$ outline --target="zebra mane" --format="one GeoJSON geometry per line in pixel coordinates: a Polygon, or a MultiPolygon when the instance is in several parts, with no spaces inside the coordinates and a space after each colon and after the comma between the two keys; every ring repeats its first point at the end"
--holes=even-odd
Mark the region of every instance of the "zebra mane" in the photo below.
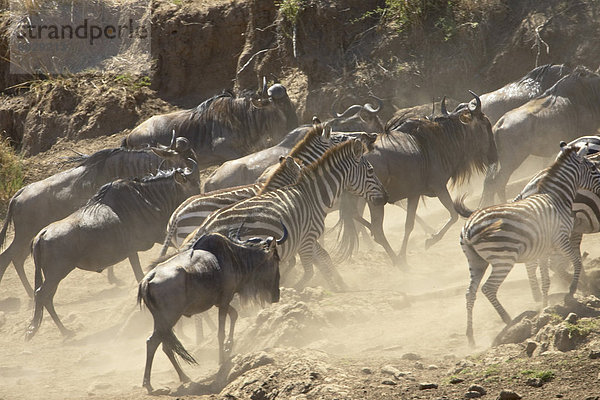
{"type": "MultiPolygon", "coordinates": [[[[290,165],[286,162],[280,162],[279,166],[275,169],[263,184],[257,195],[260,195],[270,190],[270,187],[274,180],[291,173],[290,165]]],[[[302,166],[302,161],[296,158],[293,159],[298,165],[302,166]]]]}
{"type": "Polygon", "coordinates": [[[298,180],[299,181],[308,176],[310,177],[314,172],[319,169],[324,165],[328,163],[330,159],[331,159],[342,153],[348,153],[352,151],[352,147],[356,141],[361,144],[365,148],[364,151],[366,151],[365,145],[357,139],[345,141],[330,148],[315,162],[305,167],[301,172],[300,176],[298,180]]]}
{"type": "Polygon", "coordinates": [[[296,143],[296,145],[289,151],[288,156],[294,157],[298,154],[303,152],[310,144],[314,139],[322,135],[323,129],[322,125],[313,125],[300,141],[296,143]]]}
{"type": "Polygon", "coordinates": [[[543,176],[538,179],[537,186],[538,191],[540,191],[546,187],[548,181],[553,180],[557,174],[559,170],[561,170],[564,164],[571,156],[575,151],[576,153],[578,149],[572,147],[568,147],[560,153],[555,162],[549,167],[543,170],[543,176]]]}

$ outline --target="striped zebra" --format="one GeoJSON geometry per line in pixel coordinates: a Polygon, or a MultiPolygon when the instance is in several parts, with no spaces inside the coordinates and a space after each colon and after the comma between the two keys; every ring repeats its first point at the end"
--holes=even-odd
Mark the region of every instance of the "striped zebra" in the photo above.
{"type": "MultiPolygon", "coordinates": [[[[271,173],[267,182],[247,185],[215,191],[191,197],[179,206],[172,215],[167,226],[167,234],[160,254],[163,258],[170,245],[179,247],[183,241],[191,232],[202,224],[208,215],[217,210],[267,191],[280,188],[296,182],[299,173],[291,163],[286,162],[271,173]]],[[[302,140],[293,147],[288,156],[296,158],[307,165],[316,161],[330,148],[351,138],[359,138],[368,145],[374,141],[373,135],[362,133],[337,133],[332,135],[329,129],[318,130],[310,129],[302,140]]],[[[314,119],[314,125],[318,124],[318,119],[314,119]]]]}
{"type": "MultiPolygon", "coordinates": [[[[269,236],[280,237],[282,233],[282,224],[287,227],[289,236],[284,245],[278,250],[282,264],[298,253],[304,268],[304,275],[295,286],[299,288],[304,287],[313,276],[313,262],[321,270],[332,287],[344,289],[345,285],[336,270],[327,252],[316,242],[323,233],[326,214],[343,191],[347,190],[377,204],[384,204],[388,196],[369,162],[363,156],[366,150],[362,142],[355,139],[351,139],[330,149],[316,162],[303,169],[300,178],[295,184],[256,196],[215,212],[208,217],[202,226],[187,238],[181,248],[185,250],[206,232],[218,232],[227,234],[231,230],[243,225],[242,237],[257,236],[269,236]]],[[[322,126],[316,126],[314,130],[322,131],[322,126]]]]}
{"type": "Polygon", "coordinates": [[[455,203],[457,212],[468,219],[461,232],[460,243],[469,263],[470,283],[466,296],[467,310],[467,337],[470,344],[474,345],[472,322],[472,312],[478,287],[489,264],[492,264],[492,272],[481,290],[494,307],[504,322],[508,324],[512,320],[497,298],[497,290],[515,263],[536,260],[544,255],[557,249],[569,258],[574,267],[574,273],[568,294],[572,295],[576,292],[581,266],[581,257],[578,249],[572,246],[570,236],[573,225],[571,213],[572,206],[578,187],[594,191],[600,190],[600,174],[593,163],[584,157],[587,147],[579,149],[561,143],[562,152],[544,177],[538,184],[538,192],[526,198],[515,202],[488,207],[474,212],[466,209],[461,200],[455,203]]]}

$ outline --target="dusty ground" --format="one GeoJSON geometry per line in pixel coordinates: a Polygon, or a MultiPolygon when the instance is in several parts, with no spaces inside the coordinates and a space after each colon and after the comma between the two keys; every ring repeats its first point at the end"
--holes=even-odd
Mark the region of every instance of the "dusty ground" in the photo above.
{"type": "MultiPolygon", "coordinates": [[[[527,357],[524,344],[505,345],[489,350],[492,340],[503,328],[502,322],[486,299],[480,295],[475,307],[476,349],[469,348],[464,337],[465,323],[464,293],[469,278],[465,259],[458,245],[460,223],[454,226],[440,243],[425,252],[423,244],[427,235],[417,226],[410,242],[409,270],[391,268],[382,249],[364,244],[353,260],[338,267],[352,290],[346,293],[333,293],[321,287],[317,276],[312,287],[299,294],[290,288],[282,291],[281,303],[260,310],[249,308],[242,311],[235,335],[236,345],[233,371],[229,375],[228,386],[210,398],[241,398],[264,399],[282,398],[315,399],[327,398],[376,399],[388,398],[461,399],[472,384],[480,384],[489,393],[482,398],[495,399],[503,389],[515,391],[527,399],[593,399],[600,395],[599,384],[600,361],[588,357],[590,350],[600,350],[600,341],[593,331],[576,350],[564,353],[552,351],[527,357]],[[550,370],[554,378],[540,387],[526,386],[527,379],[550,370]],[[421,383],[438,384],[437,388],[420,390],[421,383]]],[[[117,276],[126,283],[121,288],[109,285],[105,275],[75,270],[60,284],[55,300],[57,311],[67,326],[77,331],[75,338],[64,340],[46,312],[40,331],[30,342],[24,342],[24,333],[32,314],[32,307],[12,267],[7,271],[1,284],[0,311],[0,399],[140,399],[149,397],[141,386],[145,354],[145,338],[151,333],[151,316],[146,310],[140,312],[135,302],[137,288],[130,268],[124,261],[115,268],[117,276]]],[[[205,327],[206,337],[200,344],[195,344],[193,325],[187,322],[180,338],[200,364],[183,366],[196,382],[209,378],[218,371],[216,333],[205,327]]],[[[523,266],[517,266],[500,291],[500,299],[513,317],[528,309],[537,309],[526,284],[523,266]]],[[[172,388],[171,398],[195,398],[205,387],[199,384],[180,387],[175,372],[160,350],[156,355],[152,378],[154,388],[172,388]]],[[[398,207],[388,206],[385,229],[396,249],[401,238],[404,213],[398,207]]],[[[421,213],[435,226],[447,217],[435,201],[430,199],[421,213]]],[[[585,238],[583,247],[594,257],[600,256],[599,237],[585,238]]],[[[141,256],[146,263],[157,253],[155,248],[141,256]]],[[[551,292],[565,291],[554,280],[551,292]]],[[[33,265],[28,260],[27,270],[33,280],[33,265]]]]}

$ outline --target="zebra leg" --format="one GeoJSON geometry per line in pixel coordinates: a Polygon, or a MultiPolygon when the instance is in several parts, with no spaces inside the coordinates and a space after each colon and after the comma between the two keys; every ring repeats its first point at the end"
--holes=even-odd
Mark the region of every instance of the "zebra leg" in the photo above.
{"type": "MultiPolygon", "coordinates": [[[[415,215],[415,220],[417,224],[419,224],[426,234],[431,235],[435,233],[435,230],[425,222],[422,218],[417,215],[415,215]]],[[[405,205],[404,205],[402,201],[398,201],[393,204],[401,208],[405,211],[407,211],[407,209],[405,205]]]]}
{"type": "Polygon", "coordinates": [[[542,285],[542,306],[543,308],[547,307],[548,303],[548,295],[550,284],[549,272],[548,265],[548,258],[543,258],[540,263],[540,270],[542,285]]]}
{"type": "Polygon", "coordinates": [[[315,257],[316,263],[320,270],[323,274],[327,280],[329,284],[333,290],[347,291],[348,288],[338,271],[336,267],[333,263],[329,254],[319,243],[315,243],[315,257]]]}
{"type": "Polygon", "coordinates": [[[489,263],[481,257],[468,245],[462,245],[462,248],[468,260],[470,276],[470,284],[466,294],[467,322],[467,328],[466,335],[470,346],[474,348],[475,344],[473,334],[473,329],[472,316],[474,304],[476,298],[477,290],[489,263]]]}
{"type": "Polygon", "coordinates": [[[450,214],[450,218],[439,231],[426,240],[425,244],[425,248],[427,249],[437,242],[442,239],[447,230],[458,220],[458,213],[455,211],[452,199],[447,189],[445,183],[440,189],[435,192],[442,205],[447,209],[450,214]]]}
{"type": "Polygon", "coordinates": [[[124,284],[122,281],[117,278],[116,277],[114,273],[114,267],[112,266],[107,268],[107,277],[109,284],[115,285],[118,286],[123,286],[124,284]]]}
{"type": "Polygon", "coordinates": [[[577,289],[579,278],[583,268],[582,267],[581,257],[579,247],[573,247],[568,239],[567,239],[564,244],[561,244],[561,249],[564,254],[568,257],[574,269],[573,277],[569,289],[569,296],[573,297],[577,289]]]}
{"type": "MultiPolygon", "coordinates": [[[[537,277],[536,272],[538,266],[537,262],[526,263],[526,269],[531,290],[534,301],[538,302],[542,301],[542,293],[539,286],[537,277]]],[[[540,265],[545,261],[539,260],[540,265]]]]}
{"type": "Polygon", "coordinates": [[[416,211],[418,206],[419,200],[419,196],[408,198],[407,207],[407,214],[405,222],[405,226],[404,235],[400,251],[398,255],[399,259],[402,264],[406,264],[406,260],[407,246],[410,235],[413,229],[416,215],[416,211]]]}
{"type": "Polygon", "coordinates": [[[287,277],[289,280],[289,273],[292,271],[296,264],[296,259],[295,255],[290,257],[287,263],[283,263],[283,265],[280,265],[280,274],[283,279],[281,280],[285,280],[287,277]]]}
{"type": "Polygon", "coordinates": [[[299,291],[303,289],[312,278],[314,274],[313,263],[314,249],[314,245],[311,245],[308,249],[306,248],[299,253],[301,262],[304,269],[304,273],[302,277],[294,286],[295,289],[299,291]]]}
{"type": "Polygon", "coordinates": [[[492,264],[492,271],[488,279],[482,287],[482,291],[488,299],[500,316],[504,323],[508,324],[511,322],[511,318],[504,308],[497,299],[497,291],[514,265],[514,262],[506,262],[502,263],[496,263],[492,264]]]}

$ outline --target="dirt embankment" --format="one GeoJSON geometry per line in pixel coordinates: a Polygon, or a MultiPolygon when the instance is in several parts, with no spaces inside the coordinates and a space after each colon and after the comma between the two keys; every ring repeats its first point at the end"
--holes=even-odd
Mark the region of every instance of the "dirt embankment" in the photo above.
{"type": "MultiPolygon", "coordinates": [[[[261,76],[279,80],[288,86],[290,95],[297,105],[302,121],[309,121],[313,114],[327,115],[334,98],[342,98],[342,107],[353,101],[364,101],[371,92],[383,98],[386,106],[382,117],[389,117],[397,107],[406,107],[446,95],[460,100],[465,98],[467,88],[482,92],[489,91],[521,76],[537,64],[556,63],[583,64],[595,69],[600,53],[600,43],[581,39],[595,37],[599,29],[598,6],[595,2],[566,3],[558,0],[545,3],[491,0],[474,4],[467,2],[453,8],[432,8],[430,13],[401,29],[397,18],[381,18],[374,10],[385,5],[380,1],[302,1],[295,17],[282,13],[272,0],[239,1],[216,0],[207,2],[154,2],[152,18],[152,56],[156,63],[149,80],[138,86],[135,77],[112,76],[55,78],[23,84],[32,77],[10,75],[8,61],[0,60],[0,132],[9,137],[25,156],[49,149],[61,137],[72,140],[113,134],[131,128],[153,113],[165,111],[172,105],[189,107],[226,88],[252,89],[257,87],[261,76]]],[[[9,12],[0,13],[0,54],[9,60],[7,33],[9,12]]]]}

